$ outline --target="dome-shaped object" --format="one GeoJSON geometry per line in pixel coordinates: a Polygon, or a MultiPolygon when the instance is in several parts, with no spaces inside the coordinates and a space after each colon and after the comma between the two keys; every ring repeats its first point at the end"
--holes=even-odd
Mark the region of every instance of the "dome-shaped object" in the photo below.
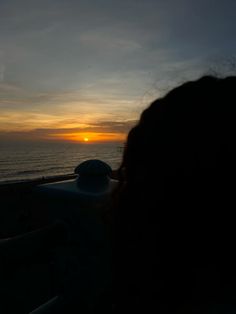
{"type": "Polygon", "coordinates": [[[101,194],[101,195],[106,193],[109,189],[110,177],[109,177],[112,171],[111,167],[109,165],[102,161],[95,159],[93,160],[88,160],[84,162],[83,162],[75,168],[75,173],[79,175],[78,176],[76,180],[77,186],[80,191],[81,192],[85,194],[101,194]]]}
{"type": "Polygon", "coordinates": [[[92,159],[83,162],[76,167],[74,171],[75,173],[80,175],[81,176],[85,176],[83,175],[90,176],[107,176],[111,175],[112,170],[110,166],[106,163],[100,160],[96,159],[92,159]]]}

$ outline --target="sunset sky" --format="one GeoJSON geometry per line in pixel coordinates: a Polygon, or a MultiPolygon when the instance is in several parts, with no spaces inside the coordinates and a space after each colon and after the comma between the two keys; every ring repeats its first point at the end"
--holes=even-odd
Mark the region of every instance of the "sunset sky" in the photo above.
{"type": "Polygon", "coordinates": [[[152,100],[161,95],[177,84],[213,72],[231,74],[235,72],[236,40],[236,0],[92,0],[0,0],[0,141],[17,140],[54,140],[83,141],[86,137],[90,141],[123,141],[128,131],[138,118],[140,113],[152,100]]]}

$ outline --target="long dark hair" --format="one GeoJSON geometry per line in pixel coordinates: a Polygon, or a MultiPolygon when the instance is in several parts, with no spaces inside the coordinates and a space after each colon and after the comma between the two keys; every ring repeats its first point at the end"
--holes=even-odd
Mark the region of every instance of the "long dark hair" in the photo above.
{"type": "MultiPolygon", "coordinates": [[[[206,76],[196,81],[187,82],[171,91],[164,97],[156,100],[143,112],[137,125],[129,132],[122,162],[119,170],[120,184],[116,193],[116,205],[114,209],[117,256],[117,272],[126,276],[117,276],[127,281],[126,297],[140,305],[145,296],[161,304],[175,300],[175,304],[189,302],[215,302],[222,293],[221,284],[215,282],[210,270],[227,277],[225,265],[231,263],[232,253],[228,246],[236,238],[230,205],[234,195],[232,183],[235,179],[236,169],[236,77],[219,78],[206,76]],[[210,301],[206,287],[212,290],[212,298],[210,301]],[[200,279],[200,268],[206,276],[200,279]],[[125,260],[121,258],[122,254],[126,255],[125,260]],[[216,206],[221,206],[219,212],[216,206]]],[[[233,267],[226,270],[232,273],[233,267]]]]}

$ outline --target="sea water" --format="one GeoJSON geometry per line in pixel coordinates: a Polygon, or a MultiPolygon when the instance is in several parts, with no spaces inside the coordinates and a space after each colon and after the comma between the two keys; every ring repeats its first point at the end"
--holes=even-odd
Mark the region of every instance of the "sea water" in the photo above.
{"type": "Polygon", "coordinates": [[[20,142],[16,143],[0,143],[0,182],[6,181],[23,180],[52,176],[68,174],[73,174],[76,166],[82,162],[89,159],[99,159],[109,164],[113,169],[117,169],[120,165],[123,149],[120,143],[95,144],[89,143],[82,144],[78,143],[46,142],[28,142],[24,143],[20,142]]]}

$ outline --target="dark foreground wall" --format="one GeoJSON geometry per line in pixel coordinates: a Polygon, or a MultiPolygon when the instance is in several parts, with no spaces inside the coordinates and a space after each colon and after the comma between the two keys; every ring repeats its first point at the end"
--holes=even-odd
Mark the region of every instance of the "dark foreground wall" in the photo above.
{"type": "Polygon", "coordinates": [[[0,314],[17,313],[27,313],[44,303],[56,295],[70,295],[75,299],[83,292],[83,299],[89,304],[96,302],[99,295],[111,281],[111,249],[110,240],[106,227],[102,222],[100,213],[102,206],[98,202],[91,204],[81,201],[76,193],[65,191],[48,190],[44,185],[30,184],[0,187],[1,208],[0,213],[0,248],[0,314]],[[12,244],[6,243],[6,238],[10,238],[12,244]]]}

